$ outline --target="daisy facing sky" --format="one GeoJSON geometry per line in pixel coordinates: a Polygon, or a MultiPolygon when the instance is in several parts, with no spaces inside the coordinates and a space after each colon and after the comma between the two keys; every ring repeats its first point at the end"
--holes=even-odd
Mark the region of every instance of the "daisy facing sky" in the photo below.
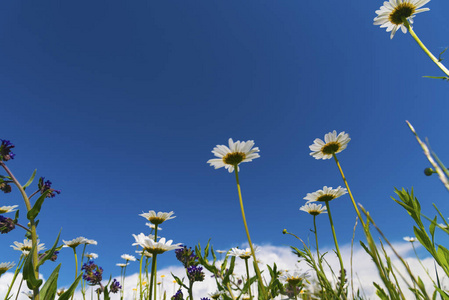
{"type": "Polygon", "coordinates": [[[404,34],[407,33],[407,28],[404,24],[404,19],[408,21],[411,25],[413,22],[413,17],[418,13],[419,13],[431,10],[428,8],[420,8],[429,2],[431,0],[391,0],[389,1],[385,1],[384,3],[376,13],[378,16],[374,18],[374,25],[380,25],[381,28],[387,28],[386,31],[391,33],[390,38],[392,39],[399,28],[401,29],[404,34]]]}
{"type": "Polygon", "coordinates": [[[340,186],[335,189],[331,187],[324,186],[322,190],[321,189],[316,191],[312,193],[308,193],[306,197],[303,198],[309,202],[307,203],[318,201],[324,202],[328,202],[337,198],[347,193],[346,187],[345,189],[340,186]]]}
{"type": "Polygon", "coordinates": [[[312,152],[309,154],[316,159],[328,159],[332,158],[334,154],[338,153],[346,149],[347,145],[351,139],[349,138],[349,134],[342,132],[337,135],[337,133],[334,129],[334,131],[326,134],[324,138],[324,141],[318,138],[313,141],[315,142],[311,145],[309,147],[312,152]]]}
{"type": "Polygon", "coordinates": [[[231,137],[228,142],[229,142],[229,147],[225,145],[218,145],[211,151],[217,158],[208,160],[207,162],[216,169],[224,167],[231,173],[234,171],[236,165],[239,171],[238,165],[243,162],[250,162],[254,159],[260,157],[258,147],[253,148],[254,144],[254,140],[249,140],[245,142],[238,141],[234,142],[231,137]]]}

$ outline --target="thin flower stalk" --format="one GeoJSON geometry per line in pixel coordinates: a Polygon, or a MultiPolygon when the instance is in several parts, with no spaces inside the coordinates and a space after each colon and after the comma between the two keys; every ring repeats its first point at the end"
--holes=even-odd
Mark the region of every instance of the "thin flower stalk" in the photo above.
{"type": "Polygon", "coordinates": [[[344,267],[343,262],[339,248],[337,239],[333,222],[330,209],[329,202],[330,201],[325,201],[328,214],[331,227],[336,250],[340,265],[341,273],[340,287],[338,291],[338,293],[339,297],[342,292],[343,294],[343,290],[346,276],[344,267]]]}
{"type": "Polygon", "coordinates": [[[249,286],[248,287],[248,291],[250,299],[252,299],[251,287],[250,276],[248,262],[248,258],[246,258],[245,260],[244,258],[246,268],[247,276],[247,281],[249,286]]]}
{"type": "Polygon", "coordinates": [[[409,21],[404,17],[402,17],[403,23],[409,31],[411,35],[417,43],[421,48],[437,66],[446,74],[447,78],[449,78],[449,71],[427,48],[418,37],[410,25],[409,21]]]}
{"type": "Polygon", "coordinates": [[[243,221],[248,241],[250,247],[254,262],[254,266],[258,279],[263,295],[263,297],[266,297],[266,293],[265,289],[261,275],[257,262],[257,260],[252,242],[250,236],[248,226],[246,220],[243,203],[240,184],[239,182],[238,171],[238,165],[235,165],[234,168],[236,177],[236,181],[239,199],[242,216],[243,221]]]}
{"type": "MultiPolygon", "coordinates": [[[[19,262],[17,265],[16,270],[15,270],[13,278],[8,288],[7,295],[6,293],[5,299],[9,299],[8,297],[14,284],[17,277],[25,262],[25,256],[22,254],[20,257],[19,262]]],[[[20,286],[18,290],[19,292],[20,290],[20,286]]],[[[23,278],[22,279],[23,281],[23,278]]]]}
{"type": "MultiPolygon", "coordinates": [[[[0,160],[0,165],[7,173],[11,178],[19,190],[25,203],[28,213],[32,208],[31,204],[27,195],[23,187],[22,186],[9,169],[4,162],[0,160]]],[[[39,275],[38,265],[37,267],[38,261],[38,256],[37,247],[35,247],[33,251],[32,256],[33,270],[37,279],[39,275]]],[[[31,218],[29,224],[30,222],[31,237],[33,245],[37,244],[37,239],[36,224],[34,218],[31,218]]],[[[39,300],[39,286],[33,290],[33,294],[34,300],[39,300]]]]}
{"type": "Polygon", "coordinates": [[[320,266],[320,268],[322,268],[321,263],[319,252],[318,240],[317,233],[316,219],[316,215],[313,215],[314,234],[315,235],[316,247],[317,257],[318,263],[320,266]]]}
{"type": "Polygon", "coordinates": [[[363,218],[362,218],[360,213],[353,196],[348,184],[348,183],[338,160],[335,153],[334,152],[333,156],[339,170],[342,178],[344,182],[349,195],[352,202],[354,208],[357,214],[357,215],[361,222],[364,228],[365,228],[365,224],[363,218]]]}

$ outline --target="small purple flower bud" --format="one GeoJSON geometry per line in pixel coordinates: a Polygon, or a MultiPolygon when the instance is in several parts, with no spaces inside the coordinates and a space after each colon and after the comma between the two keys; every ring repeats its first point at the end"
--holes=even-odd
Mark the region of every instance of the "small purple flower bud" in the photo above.
{"type": "Polygon", "coordinates": [[[202,272],[203,268],[201,266],[197,266],[193,265],[189,267],[188,266],[187,271],[189,280],[193,282],[198,281],[203,281],[205,277],[205,275],[203,271],[202,272]]]}
{"type": "Polygon", "coordinates": [[[183,294],[181,290],[178,290],[176,294],[170,298],[172,299],[170,300],[183,300],[183,294]]]}
{"type": "Polygon", "coordinates": [[[85,280],[91,285],[96,285],[101,283],[102,277],[103,269],[95,264],[92,260],[87,263],[84,263],[81,269],[82,270],[84,271],[83,278],[85,280]]]}
{"type": "Polygon", "coordinates": [[[11,231],[15,228],[15,223],[13,219],[4,217],[1,214],[0,216],[0,233],[3,234],[9,233],[11,231]]]}
{"type": "Polygon", "coordinates": [[[0,184],[0,190],[4,192],[5,193],[10,193],[12,190],[11,186],[7,183],[3,182],[1,183],[0,184]]]}
{"type": "Polygon", "coordinates": [[[11,152],[11,149],[15,147],[9,140],[6,140],[0,139],[1,142],[0,147],[0,161],[7,161],[11,159],[14,159],[15,154],[11,152]]]}
{"type": "Polygon", "coordinates": [[[110,289],[110,290],[112,293],[116,293],[122,288],[119,282],[118,282],[115,278],[111,284],[110,289]]]}
{"type": "Polygon", "coordinates": [[[45,177],[41,177],[39,178],[38,187],[39,189],[41,194],[42,194],[48,190],[50,190],[50,193],[47,194],[47,198],[52,198],[56,196],[56,194],[60,194],[61,192],[61,190],[56,190],[52,188],[51,189],[52,182],[48,180],[47,181],[43,181],[45,180],[45,177]]]}

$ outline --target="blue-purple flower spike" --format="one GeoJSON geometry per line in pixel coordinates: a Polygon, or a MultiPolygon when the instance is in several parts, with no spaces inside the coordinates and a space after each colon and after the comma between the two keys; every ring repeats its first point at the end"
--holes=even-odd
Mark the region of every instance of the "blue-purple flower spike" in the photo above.
{"type": "Polygon", "coordinates": [[[6,140],[0,139],[1,142],[0,147],[0,161],[7,161],[11,159],[14,159],[15,155],[15,154],[11,152],[11,149],[15,147],[9,140],[6,140]]]}
{"type": "Polygon", "coordinates": [[[38,187],[39,189],[41,194],[42,194],[48,190],[51,191],[47,194],[47,198],[52,198],[56,196],[56,194],[60,194],[61,192],[61,190],[56,190],[52,188],[51,187],[52,183],[50,180],[44,181],[45,179],[45,177],[41,177],[39,178],[38,187]]]}
{"type": "Polygon", "coordinates": [[[122,288],[119,282],[115,279],[114,278],[112,284],[111,282],[110,290],[112,293],[116,293],[122,288]]]}

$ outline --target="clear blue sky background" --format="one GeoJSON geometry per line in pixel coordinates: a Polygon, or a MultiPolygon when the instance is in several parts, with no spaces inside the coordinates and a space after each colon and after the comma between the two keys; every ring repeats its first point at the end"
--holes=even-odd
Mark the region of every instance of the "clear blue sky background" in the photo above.
{"type": "MultiPolygon", "coordinates": [[[[1,138],[11,140],[15,145],[16,158],[7,164],[24,184],[34,169],[51,181],[62,194],[44,204],[38,229],[41,240],[49,247],[62,227],[62,239],[69,240],[82,235],[100,244],[87,249],[100,255],[97,261],[105,270],[105,274],[119,275],[120,254],[134,252],[132,233],[149,232],[140,213],[150,210],[175,212],[176,218],[163,224],[162,236],[191,246],[211,240],[216,249],[229,249],[246,241],[239,208],[234,176],[223,169],[215,170],[206,163],[215,144],[226,144],[228,139],[254,140],[262,157],[242,166],[240,175],[246,212],[253,241],[257,244],[296,245],[292,238],[281,234],[284,227],[305,239],[311,235],[312,217],[298,210],[305,203],[303,197],[325,185],[335,187],[343,184],[334,161],[319,161],[309,156],[309,144],[333,130],[348,132],[352,140],[339,157],[357,201],[365,206],[393,242],[413,233],[408,215],[391,200],[395,187],[414,188],[425,212],[434,215],[431,204],[436,203],[443,212],[448,210],[447,193],[436,176],[425,177],[422,170],[429,165],[404,120],[410,120],[422,137],[429,137],[431,145],[443,161],[448,162],[447,118],[449,109],[448,82],[426,79],[422,75],[443,75],[409,36],[398,32],[394,38],[372,23],[381,1],[214,1],[16,1],[2,1],[0,13],[0,60],[1,138]]],[[[415,17],[415,31],[436,55],[449,45],[448,1],[433,0],[427,5],[431,10],[415,17]]],[[[355,214],[347,195],[331,203],[340,244],[350,243],[355,214]]],[[[18,229],[0,237],[0,261],[18,261],[18,253],[8,246],[23,239],[22,231],[18,229]]],[[[69,284],[73,274],[73,254],[67,249],[61,253],[62,271],[61,284],[69,284]]],[[[25,224],[25,208],[18,192],[9,194],[0,196],[0,205],[20,205],[22,220],[25,224]]],[[[332,240],[327,217],[318,219],[322,244],[332,246],[332,240]]],[[[160,267],[176,263],[173,252],[161,256],[160,267]]],[[[138,271],[135,263],[128,272],[138,271]]],[[[43,272],[54,267],[49,262],[43,272]]]]}

